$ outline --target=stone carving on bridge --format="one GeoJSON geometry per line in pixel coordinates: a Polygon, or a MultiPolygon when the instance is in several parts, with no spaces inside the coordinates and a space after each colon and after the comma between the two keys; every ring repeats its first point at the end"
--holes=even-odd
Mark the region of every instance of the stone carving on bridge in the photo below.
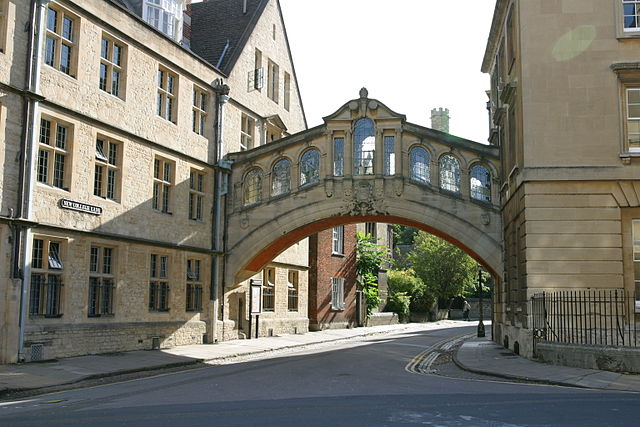
{"type": "Polygon", "coordinates": [[[389,214],[382,206],[383,199],[376,197],[378,195],[374,193],[374,189],[371,183],[367,182],[359,182],[354,190],[353,199],[345,198],[345,205],[342,210],[344,215],[349,216],[387,215],[389,214]]]}
{"type": "Polygon", "coordinates": [[[246,229],[249,227],[250,223],[249,217],[248,214],[245,213],[241,216],[240,221],[240,226],[242,229],[246,229]]]}
{"type": "Polygon", "coordinates": [[[487,213],[482,213],[481,216],[481,218],[483,225],[489,225],[491,221],[490,215],[487,213]]]}
{"type": "Polygon", "coordinates": [[[403,191],[404,187],[404,183],[403,179],[399,178],[395,178],[393,182],[393,188],[395,193],[398,197],[402,196],[403,191]]]}
{"type": "Polygon", "coordinates": [[[334,189],[334,184],[333,180],[328,179],[326,180],[325,181],[325,189],[326,197],[330,198],[331,197],[332,197],[334,189]]]}

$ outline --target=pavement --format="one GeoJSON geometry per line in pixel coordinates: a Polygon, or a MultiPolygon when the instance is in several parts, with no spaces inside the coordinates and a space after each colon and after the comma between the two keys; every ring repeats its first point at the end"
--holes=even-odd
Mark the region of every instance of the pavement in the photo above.
{"type": "MultiPolygon", "coordinates": [[[[0,365],[0,399],[14,392],[31,391],[35,393],[49,391],[58,386],[67,386],[87,380],[191,365],[225,363],[241,358],[268,356],[273,353],[325,343],[348,340],[383,334],[415,333],[444,328],[460,328],[470,326],[469,322],[445,320],[437,322],[390,325],[349,329],[336,329],[300,334],[231,341],[213,344],[189,345],[160,350],[136,351],[66,358],[45,362],[0,365]]],[[[456,352],[454,360],[460,368],[473,372],[499,377],[540,383],[587,388],[633,391],[640,391],[640,376],[603,371],[548,365],[525,359],[505,349],[488,338],[476,338],[469,335],[456,352]]],[[[450,340],[460,339],[459,335],[450,340]]]]}

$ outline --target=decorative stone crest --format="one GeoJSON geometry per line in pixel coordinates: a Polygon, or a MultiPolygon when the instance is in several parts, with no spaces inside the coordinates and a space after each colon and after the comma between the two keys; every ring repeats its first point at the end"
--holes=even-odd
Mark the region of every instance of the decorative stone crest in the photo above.
{"type": "Polygon", "coordinates": [[[400,178],[396,178],[393,182],[393,188],[396,195],[396,196],[400,197],[403,193],[404,181],[400,178]]]}
{"type": "Polygon", "coordinates": [[[368,182],[359,181],[354,189],[353,199],[345,198],[345,204],[342,210],[344,215],[351,216],[384,215],[388,215],[387,211],[382,208],[382,199],[378,199],[374,193],[373,186],[368,182]]]}
{"type": "Polygon", "coordinates": [[[482,213],[481,216],[481,218],[483,225],[489,225],[491,221],[490,219],[490,215],[487,213],[482,213]]]}
{"type": "Polygon", "coordinates": [[[360,89],[359,94],[360,98],[365,99],[363,98],[368,98],[368,90],[364,87],[360,89]]]}
{"type": "Polygon", "coordinates": [[[240,221],[240,226],[242,229],[246,229],[249,227],[250,223],[249,217],[248,214],[245,213],[241,216],[240,221]]]}

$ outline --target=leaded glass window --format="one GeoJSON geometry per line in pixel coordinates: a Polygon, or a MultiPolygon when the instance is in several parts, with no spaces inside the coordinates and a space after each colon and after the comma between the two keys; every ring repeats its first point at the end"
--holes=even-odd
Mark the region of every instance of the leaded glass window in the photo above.
{"type": "Polygon", "coordinates": [[[291,164],[288,159],[281,159],[274,164],[272,175],[272,196],[276,196],[288,193],[290,191],[291,164]]]}
{"type": "Polygon", "coordinates": [[[258,169],[252,169],[245,177],[243,187],[243,205],[247,206],[248,205],[260,202],[262,199],[262,172],[258,169]]]}
{"type": "Polygon", "coordinates": [[[471,168],[470,179],[470,192],[471,198],[487,202],[491,202],[491,176],[488,169],[481,165],[476,165],[471,168]]]}
{"type": "Polygon", "coordinates": [[[344,137],[339,137],[334,139],[334,165],[333,172],[334,176],[344,176],[344,137]]]}
{"type": "Polygon", "coordinates": [[[394,136],[384,136],[384,175],[390,176],[395,174],[395,141],[394,136]]]}
{"type": "Polygon", "coordinates": [[[459,161],[454,157],[450,155],[445,155],[441,157],[439,164],[440,174],[440,188],[447,191],[458,193],[460,192],[460,168],[459,161]]]}
{"type": "Polygon", "coordinates": [[[319,165],[320,155],[318,150],[312,149],[305,152],[302,157],[300,163],[300,186],[303,186],[319,182],[319,165]]]}
{"type": "Polygon", "coordinates": [[[422,183],[430,183],[430,157],[428,151],[422,147],[413,147],[410,152],[410,176],[412,180],[422,183]]]}
{"type": "Polygon", "coordinates": [[[476,165],[471,168],[471,172],[469,180],[471,191],[471,198],[485,202],[491,202],[491,175],[488,169],[481,165],[476,165]]]}
{"type": "Polygon", "coordinates": [[[374,172],[373,167],[374,163],[375,145],[375,130],[373,120],[366,118],[361,118],[356,122],[354,132],[354,154],[353,158],[354,164],[354,175],[372,175],[374,172]]]}

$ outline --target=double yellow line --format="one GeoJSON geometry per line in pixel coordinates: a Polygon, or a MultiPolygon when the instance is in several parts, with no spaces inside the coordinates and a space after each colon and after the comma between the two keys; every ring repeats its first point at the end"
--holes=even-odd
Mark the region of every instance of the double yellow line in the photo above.
{"type": "Polygon", "coordinates": [[[464,334],[453,337],[448,337],[434,344],[414,357],[405,367],[406,371],[411,373],[427,375],[431,373],[430,367],[440,354],[440,353],[435,350],[441,350],[447,343],[454,343],[468,337],[471,337],[475,334],[464,334]]]}

